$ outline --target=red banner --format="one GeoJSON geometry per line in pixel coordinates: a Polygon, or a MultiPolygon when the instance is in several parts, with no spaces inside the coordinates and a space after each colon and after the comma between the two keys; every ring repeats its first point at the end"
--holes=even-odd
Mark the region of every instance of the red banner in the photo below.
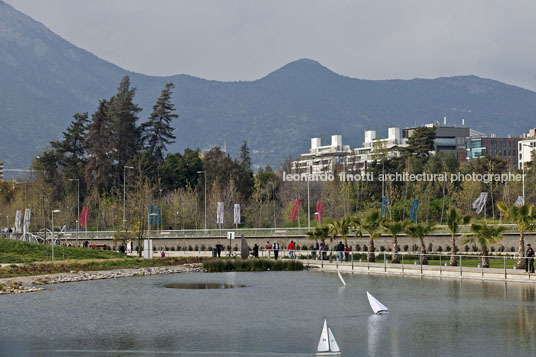
{"type": "Polygon", "coordinates": [[[89,212],[88,207],[86,207],[84,206],[81,213],[80,222],[80,226],[83,227],[87,227],[88,223],[88,216],[89,212]]]}
{"type": "Polygon", "coordinates": [[[290,217],[290,221],[293,222],[295,221],[298,214],[299,204],[300,206],[301,200],[302,199],[295,199],[294,204],[292,208],[290,217]]]}
{"type": "Polygon", "coordinates": [[[323,212],[323,203],[322,201],[318,201],[315,215],[314,220],[316,222],[322,222],[323,212]]]}

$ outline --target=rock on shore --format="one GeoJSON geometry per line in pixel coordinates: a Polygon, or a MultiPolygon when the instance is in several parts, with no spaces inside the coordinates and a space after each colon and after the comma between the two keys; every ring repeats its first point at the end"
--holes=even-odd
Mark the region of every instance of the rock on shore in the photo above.
{"type": "Polygon", "coordinates": [[[0,283],[0,295],[9,294],[18,294],[30,292],[41,291],[45,289],[41,285],[46,285],[71,282],[76,282],[92,280],[111,279],[130,277],[180,273],[191,272],[204,272],[203,264],[196,263],[194,264],[186,264],[178,266],[154,267],[149,267],[133,269],[120,269],[108,271],[85,272],[85,271],[55,274],[41,276],[23,277],[8,279],[0,283]]]}

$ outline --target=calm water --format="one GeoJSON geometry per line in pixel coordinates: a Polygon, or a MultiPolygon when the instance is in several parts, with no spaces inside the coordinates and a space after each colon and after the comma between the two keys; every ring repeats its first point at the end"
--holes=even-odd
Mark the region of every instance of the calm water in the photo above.
{"type": "Polygon", "coordinates": [[[208,355],[212,356],[257,355],[312,355],[316,348],[325,315],[345,356],[536,356],[535,336],[536,307],[534,286],[474,281],[442,280],[359,275],[344,275],[348,286],[342,288],[336,274],[304,272],[268,272],[259,273],[183,274],[96,281],[54,285],[44,292],[0,297],[0,354],[7,355],[71,356],[76,355],[137,356],[142,355],[208,355]],[[247,284],[246,288],[185,290],[164,288],[169,283],[204,283],[247,284]],[[390,314],[378,316],[372,314],[366,296],[367,289],[392,310],[390,314]]]}

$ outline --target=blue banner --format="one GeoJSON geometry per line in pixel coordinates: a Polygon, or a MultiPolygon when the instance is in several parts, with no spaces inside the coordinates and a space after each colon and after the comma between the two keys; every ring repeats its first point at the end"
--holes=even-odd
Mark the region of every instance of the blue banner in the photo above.
{"type": "Polygon", "coordinates": [[[389,204],[389,197],[387,196],[383,196],[382,199],[381,212],[381,216],[384,217],[387,215],[389,204]]]}
{"type": "Polygon", "coordinates": [[[412,202],[410,211],[409,215],[409,219],[415,221],[417,221],[417,213],[419,201],[418,199],[414,199],[412,202]]]}

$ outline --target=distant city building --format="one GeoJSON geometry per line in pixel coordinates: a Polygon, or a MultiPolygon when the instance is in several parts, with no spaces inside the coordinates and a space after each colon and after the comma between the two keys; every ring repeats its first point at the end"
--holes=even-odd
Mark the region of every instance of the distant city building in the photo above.
{"type": "Polygon", "coordinates": [[[3,171],[4,167],[2,162],[0,162],[0,182],[2,182],[4,177],[3,176],[3,171]]]}
{"type": "MultiPolygon", "coordinates": [[[[434,142],[434,152],[440,152],[453,153],[457,157],[458,161],[463,162],[466,160],[466,142],[467,138],[477,136],[486,135],[464,126],[463,121],[461,126],[448,126],[446,116],[442,126],[438,120],[435,123],[423,125],[426,127],[435,127],[436,131],[434,142]]],[[[414,127],[412,128],[407,128],[403,129],[403,139],[407,139],[412,136],[413,132],[418,128],[414,127]]]]}
{"type": "Polygon", "coordinates": [[[407,146],[401,135],[401,129],[393,127],[388,129],[388,138],[376,138],[376,130],[369,130],[364,133],[365,140],[362,147],[351,149],[349,145],[342,145],[342,135],[333,135],[331,138],[331,145],[321,146],[321,138],[311,138],[311,147],[308,153],[302,154],[300,158],[292,163],[292,170],[296,173],[305,173],[318,174],[336,171],[350,173],[359,173],[366,169],[369,164],[376,161],[383,155],[390,157],[397,157],[401,155],[401,147],[407,146]]]}
{"type": "Polygon", "coordinates": [[[467,139],[466,148],[467,146],[467,160],[478,158],[482,156],[488,156],[503,160],[508,162],[510,168],[515,170],[518,166],[517,151],[518,153],[518,142],[522,139],[510,137],[508,138],[486,137],[474,137],[467,139]]]}
{"type": "MultiPolygon", "coordinates": [[[[304,173],[319,174],[327,172],[345,172],[349,174],[361,173],[384,155],[389,158],[401,156],[408,140],[413,134],[417,127],[406,128],[402,129],[394,127],[388,129],[388,136],[384,138],[376,138],[376,130],[368,130],[364,132],[364,141],[361,147],[351,149],[349,145],[342,145],[342,135],[332,135],[330,145],[321,146],[321,138],[312,138],[310,150],[292,163],[292,172],[297,173],[304,173]]],[[[446,117],[442,125],[439,121],[423,126],[435,128],[434,149],[431,153],[443,152],[454,154],[460,163],[483,156],[494,157],[508,162],[511,169],[522,168],[523,162],[530,162],[532,153],[536,148],[536,129],[531,129],[528,134],[523,134],[523,138],[510,137],[504,138],[490,137],[483,133],[464,126],[463,120],[460,126],[448,125],[446,117]]]]}
{"type": "Polygon", "coordinates": [[[530,129],[528,133],[524,133],[522,139],[518,143],[518,168],[522,170],[525,164],[531,162],[533,153],[536,148],[536,129],[530,129]]]}

